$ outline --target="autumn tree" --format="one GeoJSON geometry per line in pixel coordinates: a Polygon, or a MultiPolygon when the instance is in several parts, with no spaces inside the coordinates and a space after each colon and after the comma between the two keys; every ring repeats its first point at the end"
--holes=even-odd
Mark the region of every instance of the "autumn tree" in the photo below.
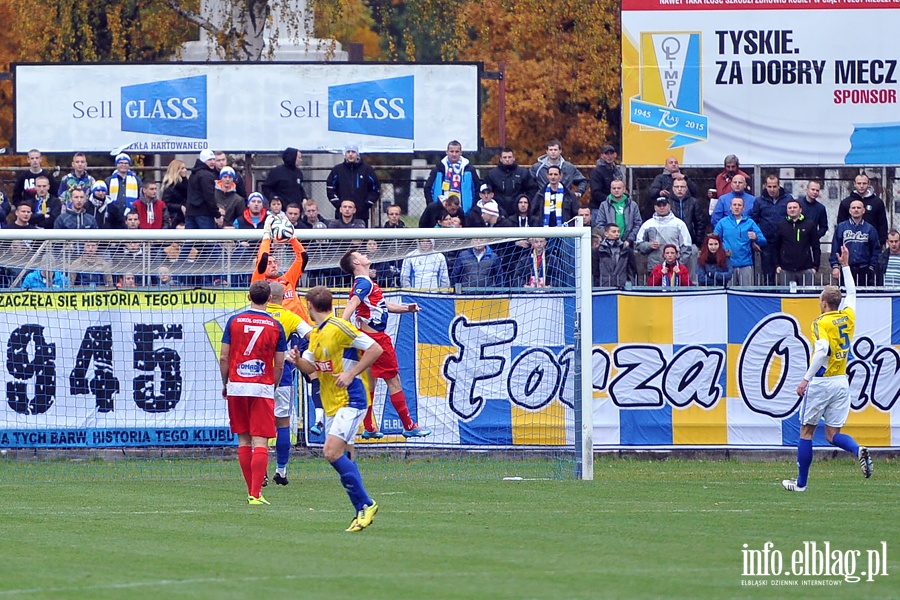
{"type": "MultiPolygon", "coordinates": [[[[551,4],[537,0],[481,0],[466,2],[461,8],[456,23],[452,58],[485,62],[485,69],[496,70],[500,61],[506,62],[506,112],[507,144],[533,159],[543,153],[547,139],[556,138],[562,140],[564,155],[571,161],[583,164],[594,163],[602,146],[618,136],[620,97],[619,4],[610,0],[559,0],[551,4]]],[[[498,97],[496,84],[486,82],[487,98],[483,105],[482,131],[487,145],[498,146],[498,97]]]]}

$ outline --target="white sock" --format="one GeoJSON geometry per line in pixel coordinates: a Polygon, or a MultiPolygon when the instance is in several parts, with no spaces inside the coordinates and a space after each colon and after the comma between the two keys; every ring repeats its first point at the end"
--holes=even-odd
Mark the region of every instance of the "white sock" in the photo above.
{"type": "Polygon", "coordinates": [[[276,474],[277,474],[283,477],[286,477],[286,467],[282,468],[276,468],[276,474]]]}
{"type": "Polygon", "coordinates": [[[316,423],[324,423],[324,409],[322,408],[315,408],[315,419],[316,423]]]}

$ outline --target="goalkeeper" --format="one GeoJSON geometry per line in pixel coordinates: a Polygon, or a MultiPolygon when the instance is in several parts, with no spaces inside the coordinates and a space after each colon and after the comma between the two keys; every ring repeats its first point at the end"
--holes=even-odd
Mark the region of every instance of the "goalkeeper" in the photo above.
{"type": "MultiPolygon", "coordinates": [[[[299,297],[296,290],[296,286],[303,273],[308,259],[308,255],[302,243],[297,238],[291,238],[290,243],[296,257],[284,275],[280,273],[278,262],[272,252],[272,227],[278,218],[270,215],[266,220],[264,227],[263,240],[258,248],[256,266],[251,278],[251,282],[263,279],[267,280],[270,284],[276,282],[284,287],[282,306],[302,318],[309,325],[310,319],[305,304],[299,297]]],[[[315,409],[315,424],[309,430],[312,434],[321,435],[324,430],[324,411],[322,407],[319,382],[314,374],[311,378],[312,398],[315,409]]]]}

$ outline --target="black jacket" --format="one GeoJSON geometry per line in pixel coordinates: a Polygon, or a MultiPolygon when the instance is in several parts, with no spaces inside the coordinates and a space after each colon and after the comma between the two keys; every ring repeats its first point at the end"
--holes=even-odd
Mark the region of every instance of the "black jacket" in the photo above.
{"type": "Polygon", "coordinates": [[[208,216],[214,218],[220,216],[215,196],[215,184],[217,177],[217,172],[198,159],[192,169],[192,175],[188,180],[186,216],[208,216]]]}
{"type": "MultiPolygon", "coordinates": [[[[562,218],[563,222],[567,222],[576,216],[578,211],[579,203],[574,194],[570,189],[566,188],[564,192],[562,211],[562,218]]],[[[544,197],[545,191],[539,190],[533,198],[532,205],[540,222],[543,226],[544,220],[544,197]]],[[[561,226],[561,223],[556,223],[556,226],[561,226]]]]}
{"type": "Polygon", "coordinates": [[[276,195],[282,199],[284,206],[294,203],[301,207],[303,201],[307,196],[303,184],[303,174],[296,165],[296,159],[299,151],[295,148],[287,148],[282,155],[283,164],[272,169],[262,186],[263,195],[268,199],[276,195]]]}
{"type": "Polygon", "coordinates": [[[181,207],[186,206],[187,202],[188,178],[183,178],[178,183],[169,186],[163,191],[162,198],[165,204],[170,220],[170,227],[173,228],[178,224],[184,222],[184,213],[181,207]]]}
{"type": "Polygon", "coordinates": [[[377,176],[373,168],[360,159],[353,163],[346,161],[333,167],[326,180],[326,189],[328,199],[335,208],[335,219],[340,218],[339,208],[342,201],[348,199],[353,200],[357,211],[355,216],[368,224],[370,208],[375,206],[380,196],[377,176]]]}
{"type": "Polygon", "coordinates": [[[705,236],[707,214],[701,207],[696,199],[689,195],[682,199],[678,199],[673,192],[669,197],[669,203],[673,214],[685,223],[691,236],[693,244],[699,247],[705,236]]]}
{"type": "Polygon", "coordinates": [[[515,204],[520,196],[525,195],[532,199],[537,190],[537,185],[529,169],[520,166],[515,162],[511,165],[501,164],[489,171],[486,176],[484,181],[490,185],[494,193],[494,199],[507,214],[514,214],[516,210],[515,204]]]}
{"type": "Polygon", "coordinates": [[[610,165],[601,159],[598,159],[595,166],[592,170],[589,177],[591,192],[590,208],[597,209],[600,205],[611,193],[610,188],[612,181],[616,179],[624,179],[624,174],[622,169],[619,165],[615,164],[610,165]]]}
{"type": "Polygon", "coordinates": [[[798,220],[794,221],[789,218],[782,219],[777,225],[774,240],[774,249],[777,266],[789,271],[801,271],[814,268],[819,269],[821,258],[821,246],[819,240],[817,226],[812,220],[806,218],[801,214],[798,220]]]}
{"type": "MultiPolygon", "coordinates": [[[[438,201],[429,203],[421,214],[418,227],[423,228],[432,228],[438,225],[442,215],[447,212],[442,203],[438,201]]],[[[460,207],[456,215],[460,218],[462,226],[466,226],[467,218],[461,207],[460,207]]]]}

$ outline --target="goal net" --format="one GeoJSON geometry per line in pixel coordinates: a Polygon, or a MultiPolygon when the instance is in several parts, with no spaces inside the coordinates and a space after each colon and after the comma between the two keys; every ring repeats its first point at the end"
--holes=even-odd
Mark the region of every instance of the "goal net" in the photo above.
{"type": "MultiPolygon", "coordinates": [[[[236,438],[230,431],[217,363],[223,328],[229,317],[247,306],[247,291],[261,239],[260,231],[74,231],[0,230],[1,304],[8,316],[0,326],[0,344],[6,345],[5,400],[0,406],[0,476],[84,477],[231,474],[236,438]]],[[[372,261],[369,274],[391,304],[417,304],[420,311],[389,315],[387,330],[395,345],[405,402],[413,421],[432,432],[426,437],[406,437],[397,399],[382,380],[375,380],[372,411],[382,437],[356,440],[359,460],[366,462],[367,475],[480,478],[593,478],[591,413],[581,408],[591,405],[590,349],[590,229],[574,228],[297,230],[306,268],[297,283],[298,296],[314,285],[327,285],[335,294],[337,315],[341,317],[353,280],[339,269],[340,257],[354,249],[372,261]]],[[[300,478],[330,473],[320,454],[324,437],[310,432],[316,415],[307,383],[297,376],[295,442],[290,468],[300,478]]],[[[271,256],[280,272],[290,271],[300,245],[272,243],[271,256]]]]}

